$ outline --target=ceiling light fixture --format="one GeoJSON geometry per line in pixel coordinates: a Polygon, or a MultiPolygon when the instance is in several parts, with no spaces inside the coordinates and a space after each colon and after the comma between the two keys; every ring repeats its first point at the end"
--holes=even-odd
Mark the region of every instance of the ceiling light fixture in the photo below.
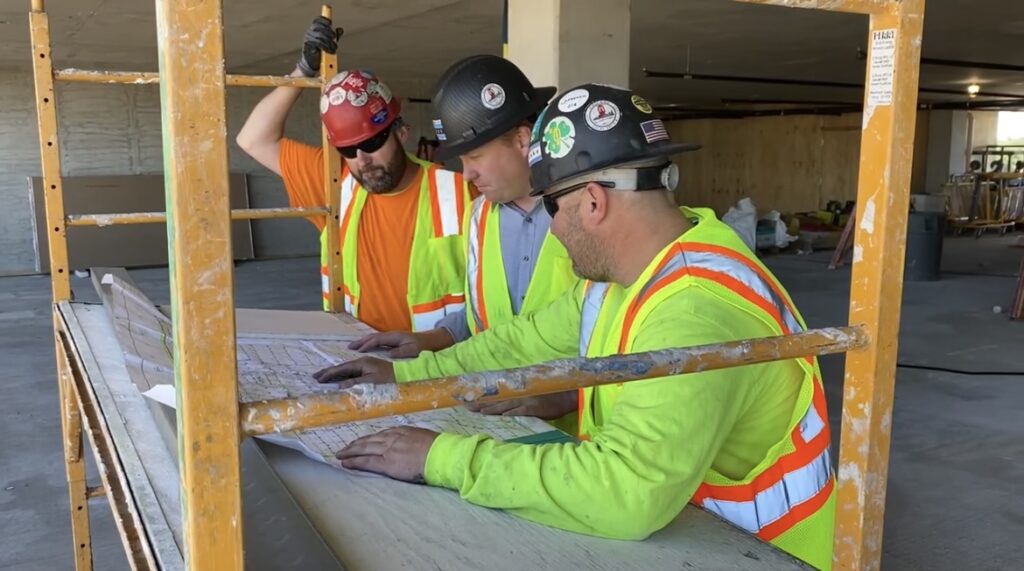
{"type": "Polygon", "coordinates": [[[980,90],[980,85],[975,83],[971,83],[967,88],[967,92],[970,98],[975,98],[979,94],[980,90]]]}

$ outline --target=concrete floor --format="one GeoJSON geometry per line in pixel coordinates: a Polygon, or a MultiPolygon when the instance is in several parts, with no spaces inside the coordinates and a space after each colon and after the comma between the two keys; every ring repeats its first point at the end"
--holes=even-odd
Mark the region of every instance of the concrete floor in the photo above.
{"type": "MultiPolygon", "coordinates": [[[[910,368],[899,368],[885,528],[884,569],[1008,569],[1019,564],[1019,543],[1024,534],[1024,416],[1019,411],[1024,398],[1024,362],[1019,355],[1024,343],[1024,323],[1009,322],[1006,315],[1023,249],[1007,248],[1011,238],[948,238],[942,282],[906,284],[899,351],[901,363],[973,371],[1002,371],[1017,374],[969,375],[910,368]],[[1004,307],[1004,314],[993,314],[995,304],[1004,307]]],[[[61,451],[48,299],[48,277],[0,278],[0,362],[5,364],[0,393],[0,569],[72,569],[72,550],[61,451]]],[[[846,323],[849,269],[827,271],[828,252],[804,256],[777,256],[766,259],[793,295],[811,327],[846,323]]],[[[247,263],[236,268],[238,306],[315,310],[319,304],[317,260],[309,258],[247,263]]],[[[91,503],[96,569],[128,569],[106,502],[91,503]]],[[[822,362],[834,431],[838,432],[842,382],[842,357],[829,357],[822,362]]],[[[133,276],[158,304],[169,301],[165,268],[133,271],[133,276]]],[[[74,285],[80,299],[94,299],[89,280],[76,278],[74,285]]]]}

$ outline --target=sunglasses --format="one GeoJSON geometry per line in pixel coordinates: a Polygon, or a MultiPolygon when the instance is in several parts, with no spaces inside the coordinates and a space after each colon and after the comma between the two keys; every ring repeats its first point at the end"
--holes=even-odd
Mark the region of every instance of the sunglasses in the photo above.
{"type": "Polygon", "coordinates": [[[553,219],[559,210],[557,199],[568,194],[586,187],[591,182],[596,182],[608,188],[615,188],[615,183],[610,181],[589,181],[573,185],[551,194],[542,196],[542,201],[545,209],[551,218],[553,219]]]}
{"type": "Polygon", "coordinates": [[[357,156],[357,151],[361,151],[365,153],[373,153],[377,151],[385,145],[391,132],[391,124],[380,132],[373,136],[353,146],[337,147],[338,152],[344,157],[348,159],[355,159],[357,156]]]}

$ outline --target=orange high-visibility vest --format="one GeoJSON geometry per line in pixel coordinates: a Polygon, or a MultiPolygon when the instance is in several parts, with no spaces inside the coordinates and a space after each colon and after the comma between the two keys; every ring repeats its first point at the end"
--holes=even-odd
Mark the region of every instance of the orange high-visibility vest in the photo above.
{"type": "MultiPolygon", "coordinates": [[[[461,235],[466,207],[470,202],[469,187],[458,174],[409,155],[410,159],[428,172],[422,177],[416,224],[410,256],[407,299],[413,331],[430,330],[438,320],[465,307],[464,289],[465,281],[465,246],[461,235]]],[[[357,251],[356,244],[359,220],[368,194],[349,172],[342,180],[340,192],[342,259],[344,306],[346,312],[359,318],[359,303],[362,294],[357,271],[357,251]]],[[[325,230],[321,235],[321,271],[324,307],[327,311],[329,291],[327,262],[329,253],[325,230]]],[[[391,260],[382,263],[403,263],[391,260]]]]}

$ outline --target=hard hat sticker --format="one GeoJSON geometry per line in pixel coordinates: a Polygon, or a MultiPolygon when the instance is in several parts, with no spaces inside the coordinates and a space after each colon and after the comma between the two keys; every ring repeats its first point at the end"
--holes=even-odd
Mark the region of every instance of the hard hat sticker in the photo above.
{"type": "Polygon", "coordinates": [[[528,154],[528,162],[529,166],[533,166],[533,165],[538,162],[542,159],[541,142],[535,142],[530,146],[528,154]]]}
{"type": "Polygon", "coordinates": [[[501,86],[495,83],[491,83],[484,86],[481,91],[481,102],[487,109],[495,110],[503,106],[505,102],[505,91],[501,86]]]}
{"type": "Polygon", "coordinates": [[[342,71],[337,74],[330,80],[325,89],[329,88],[342,82],[346,79],[349,73],[348,71],[342,71]]]}
{"type": "Polygon", "coordinates": [[[372,81],[367,87],[367,91],[371,94],[375,94],[382,98],[386,103],[390,103],[392,99],[392,94],[389,88],[384,84],[377,81],[372,81]]]}
{"type": "Polygon", "coordinates": [[[348,93],[348,99],[351,104],[356,107],[361,107],[365,105],[368,101],[369,97],[366,91],[355,92],[350,90],[348,93]]]}
{"type": "Polygon", "coordinates": [[[605,100],[600,100],[592,103],[588,106],[585,112],[586,123],[592,129],[596,131],[606,131],[611,129],[617,125],[621,116],[619,108],[612,102],[605,100]]]}
{"type": "Polygon", "coordinates": [[[562,96],[558,103],[557,107],[561,112],[568,113],[577,110],[585,104],[589,98],[589,91],[581,88],[579,89],[575,89],[562,96]]]}
{"type": "Polygon", "coordinates": [[[339,87],[332,90],[328,95],[330,105],[339,105],[345,102],[347,91],[343,88],[339,87]]]}
{"type": "Polygon", "coordinates": [[[643,98],[638,95],[632,95],[631,98],[632,103],[636,109],[642,112],[650,115],[653,111],[649,103],[643,98]]]}
{"type": "Polygon", "coordinates": [[[549,121],[544,130],[543,138],[545,151],[551,158],[558,159],[564,157],[570,152],[573,146],[576,133],[574,124],[567,118],[563,116],[558,116],[549,121]]]}
{"type": "Polygon", "coordinates": [[[640,126],[648,143],[653,143],[655,142],[669,139],[667,131],[663,123],[660,119],[654,119],[640,123],[640,126]]]}

